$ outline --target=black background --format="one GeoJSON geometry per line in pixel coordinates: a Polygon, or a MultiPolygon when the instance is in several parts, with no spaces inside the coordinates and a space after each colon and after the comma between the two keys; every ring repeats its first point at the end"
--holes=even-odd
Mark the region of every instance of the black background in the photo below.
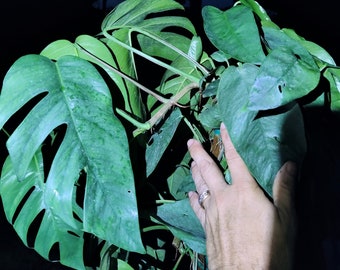
{"type": "MultiPolygon", "coordinates": [[[[309,139],[315,145],[310,148],[306,161],[305,171],[297,191],[297,207],[300,219],[297,250],[297,269],[340,269],[340,189],[339,128],[339,120],[325,112],[311,111],[306,114],[306,129],[313,134],[309,139]]],[[[73,41],[79,34],[95,34],[99,32],[101,22],[105,15],[105,11],[92,8],[92,0],[69,0],[47,1],[39,0],[29,1],[17,0],[0,3],[0,76],[1,82],[6,72],[16,59],[23,55],[30,53],[39,53],[46,45],[55,40],[63,38],[73,41]]],[[[338,20],[339,12],[337,0],[312,1],[302,0],[297,1],[273,0],[259,1],[279,26],[295,29],[297,33],[309,40],[313,41],[324,48],[332,55],[337,63],[340,59],[339,42],[340,28],[338,20]]],[[[44,261],[36,252],[25,247],[17,236],[1,210],[0,215],[0,269],[6,270],[13,269],[65,269],[60,265],[44,261]]],[[[200,1],[193,1],[189,14],[193,20],[200,21],[200,1]]],[[[6,154],[2,140],[0,151],[1,162],[6,154]]]]}

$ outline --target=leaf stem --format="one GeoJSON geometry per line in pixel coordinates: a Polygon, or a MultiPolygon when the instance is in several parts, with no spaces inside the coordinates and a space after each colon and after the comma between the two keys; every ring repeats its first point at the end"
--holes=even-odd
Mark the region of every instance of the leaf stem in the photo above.
{"type": "Polygon", "coordinates": [[[171,200],[161,199],[162,200],[157,200],[155,201],[157,205],[158,204],[173,203],[177,202],[175,200],[171,200]]]}
{"type": "Polygon", "coordinates": [[[185,58],[189,61],[196,67],[205,75],[208,75],[209,73],[209,72],[204,66],[200,64],[193,58],[179,49],[175,46],[161,38],[147,31],[145,31],[139,28],[136,28],[131,30],[131,31],[135,31],[141,34],[143,34],[157,41],[167,47],[178,53],[180,55],[185,58]]]}
{"type": "Polygon", "coordinates": [[[10,137],[10,135],[4,128],[0,129],[4,132],[7,137],[10,137]]]}
{"type": "Polygon", "coordinates": [[[180,252],[180,256],[176,262],[175,267],[174,265],[173,270],[177,270],[177,269],[185,254],[184,252],[180,252]]]}
{"type": "Polygon", "coordinates": [[[103,35],[110,40],[116,43],[134,53],[150,61],[151,62],[171,71],[193,82],[199,83],[199,79],[196,77],[186,73],[180,70],[153,57],[148,55],[137,49],[119,40],[105,31],[102,31],[103,35]]]}
{"type": "Polygon", "coordinates": [[[122,117],[126,120],[128,121],[136,127],[140,129],[147,130],[151,129],[151,127],[149,123],[147,122],[144,123],[140,122],[134,118],[124,111],[118,108],[116,108],[116,112],[122,117]]]}
{"type": "Polygon", "coordinates": [[[167,227],[164,225],[153,225],[155,226],[150,226],[142,229],[142,232],[147,232],[157,230],[169,230],[168,227],[167,227]]]}
{"type": "Polygon", "coordinates": [[[201,142],[201,143],[205,141],[204,137],[203,136],[199,131],[196,126],[191,124],[187,118],[184,118],[184,120],[187,125],[192,132],[194,136],[195,139],[201,142]]]}
{"type": "Polygon", "coordinates": [[[97,57],[90,52],[88,51],[78,44],[76,44],[80,50],[84,52],[87,55],[98,62],[100,64],[110,70],[114,72],[123,78],[132,83],[136,86],[141,90],[153,96],[158,100],[163,103],[165,103],[169,100],[159,95],[153,91],[144,86],[134,79],[130,77],[116,68],[97,57]]]}
{"type": "MultiPolygon", "coordinates": [[[[191,90],[199,87],[198,83],[191,83],[185,87],[180,91],[171,97],[168,102],[163,104],[161,108],[157,111],[154,116],[153,116],[146,122],[151,129],[161,118],[162,119],[169,110],[171,108],[178,103],[179,100],[186,94],[191,90]]],[[[147,131],[145,129],[141,129],[139,128],[133,132],[134,136],[136,136],[145,131],[147,131]]]]}

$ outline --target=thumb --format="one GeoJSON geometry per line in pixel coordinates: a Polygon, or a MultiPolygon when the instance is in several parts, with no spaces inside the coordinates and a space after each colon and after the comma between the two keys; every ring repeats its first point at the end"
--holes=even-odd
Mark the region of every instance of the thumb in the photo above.
{"type": "Polygon", "coordinates": [[[274,181],[273,190],[273,196],[274,204],[278,210],[281,219],[288,221],[292,214],[294,206],[294,197],[295,189],[294,191],[296,177],[297,173],[297,167],[295,163],[288,161],[281,168],[277,174],[274,181]]]}

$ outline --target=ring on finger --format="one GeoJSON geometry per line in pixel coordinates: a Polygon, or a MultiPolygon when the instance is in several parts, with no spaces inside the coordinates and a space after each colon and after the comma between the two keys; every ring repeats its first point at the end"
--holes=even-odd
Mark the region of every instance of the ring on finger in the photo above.
{"type": "Polygon", "coordinates": [[[200,194],[199,195],[198,201],[201,207],[204,209],[203,203],[210,195],[210,191],[208,190],[206,190],[200,194]]]}

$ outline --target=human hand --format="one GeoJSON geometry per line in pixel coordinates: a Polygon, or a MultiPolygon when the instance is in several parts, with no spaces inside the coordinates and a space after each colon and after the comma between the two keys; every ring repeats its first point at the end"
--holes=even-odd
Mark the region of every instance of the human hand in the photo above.
{"type": "Polygon", "coordinates": [[[188,141],[188,148],[193,160],[191,167],[193,178],[198,192],[189,192],[190,204],[201,223],[206,233],[206,245],[209,269],[290,269],[292,265],[295,231],[295,215],[293,199],[293,189],[297,171],[296,165],[291,162],[286,162],[276,175],[273,188],[273,203],[269,200],[249,172],[246,165],[235,149],[232,143],[224,124],[221,124],[221,135],[226,157],[232,180],[232,185],[227,184],[221,171],[213,160],[198,141],[192,139],[188,141]],[[198,196],[209,189],[209,194],[200,205],[198,196]]]}

